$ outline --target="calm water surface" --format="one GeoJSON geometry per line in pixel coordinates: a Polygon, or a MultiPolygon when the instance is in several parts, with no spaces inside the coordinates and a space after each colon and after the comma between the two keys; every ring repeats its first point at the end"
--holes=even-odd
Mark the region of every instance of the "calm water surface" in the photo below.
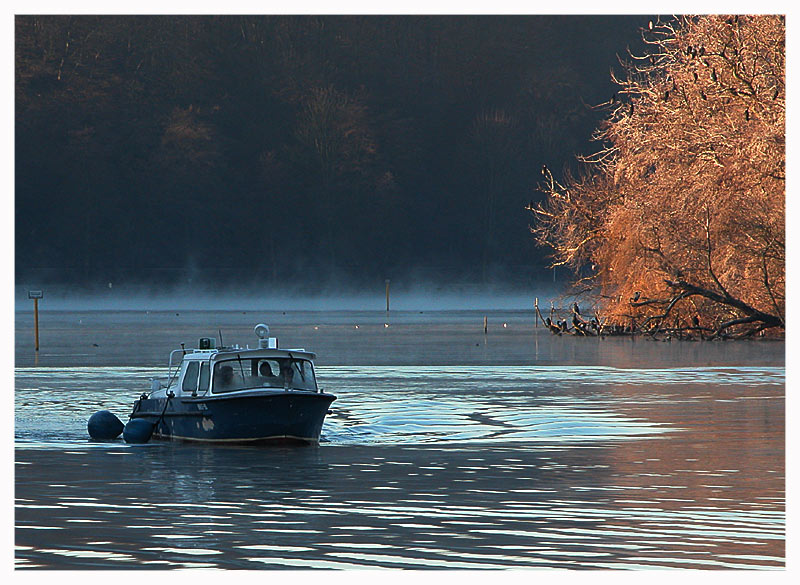
{"type": "Polygon", "coordinates": [[[392,314],[359,312],[265,314],[145,312],[61,312],[42,315],[42,352],[33,356],[30,315],[20,311],[16,324],[16,567],[80,569],[200,567],[277,568],[783,568],[785,564],[784,362],[783,343],[671,343],[555,337],[532,326],[530,313],[489,313],[490,333],[484,338],[481,312],[452,312],[392,314]],[[227,447],[155,442],[145,445],[88,442],[85,422],[93,412],[107,407],[124,420],[138,394],[149,387],[149,379],[165,375],[164,358],[181,340],[189,345],[221,328],[226,342],[253,343],[252,324],[267,321],[283,347],[304,346],[319,353],[317,373],[321,386],[338,396],[318,447],[227,447]]]}

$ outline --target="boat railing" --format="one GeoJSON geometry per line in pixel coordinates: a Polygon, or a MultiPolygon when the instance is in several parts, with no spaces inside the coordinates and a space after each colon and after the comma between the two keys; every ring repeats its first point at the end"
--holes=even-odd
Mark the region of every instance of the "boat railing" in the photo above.
{"type": "Polygon", "coordinates": [[[175,372],[172,371],[173,365],[173,358],[176,353],[181,352],[182,356],[186,353],[184,349],[175,349],[170,353],[168,367],[168,377],[167,388],[171,387],[172,384],[175,380],[180,370],[181,359],[175,365],[175,372]]]}

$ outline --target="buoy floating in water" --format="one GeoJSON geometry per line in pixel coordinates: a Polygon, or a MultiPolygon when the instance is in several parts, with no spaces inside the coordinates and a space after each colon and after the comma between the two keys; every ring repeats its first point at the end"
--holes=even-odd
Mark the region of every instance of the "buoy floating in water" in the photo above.
{"type": "Polygon", "coordinates": [[[143,418],[131,419],[127,424],[124,425],[123,433],[123,437],[126,443],[147,443],[151,437],[155,427],[155,424],[143,418]]]}
{"type": "Polygon", "coordinates": [[[87,425],[89,434],[92,439],[102,441],[108,441],[116,439],[123,431],[124,427],[123,423],[114,414],[107,410],[103,410],[95,413],[89,418],[87,425]]]}
{"type": "Polygon", "coordinates": [[[140,418],[130,420],[127,424],[123,424],[114,414],[107,410],[95,412],[88,420],[87,426],[90,437],[97,441],[111,441],[117,438],[122,434],[125,443],[147,443],[150,439],[156,426],[153,422],[140,418]]]}

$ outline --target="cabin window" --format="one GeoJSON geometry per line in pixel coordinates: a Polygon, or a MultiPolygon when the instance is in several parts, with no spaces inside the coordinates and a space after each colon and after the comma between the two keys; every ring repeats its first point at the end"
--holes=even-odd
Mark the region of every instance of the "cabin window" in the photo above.
{"type": "Polygon", "coordinates": [[[200,370],[198,388],[198,392],[205,392],[209,389],[210,373],[209,364],[206,362],[200,364],[200,370]]]}
{"type": "Polygon", "coordinates": [[[293,380],[293,388],[297,389],[315,391],[316,387],[312,365],[310,361],[304,360],[294,360],[292,363],[292,367],[294,371],[293,380]]]}
{"type": "Polygon", "coordinates": [[[220,361],[214,364],[213,385],[215,393],[227,392],[244,389],[263,388],[280,388],[296,390],[317,391],[312,363],[307,360],[284,358],[250,358],[248,359],[235,359],[220,361]]]}
{"type": "Polygon", "coordinates": [[[188,363],[184,377],[182,387],[183,392],[196,392],[197,388],[199,362],[193,361],[188,363]]]}

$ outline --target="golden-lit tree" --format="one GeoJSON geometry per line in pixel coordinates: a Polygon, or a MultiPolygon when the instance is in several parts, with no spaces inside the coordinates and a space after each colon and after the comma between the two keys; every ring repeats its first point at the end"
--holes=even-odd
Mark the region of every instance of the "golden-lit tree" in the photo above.
{"type": "Polygon", "coordinates": [[[651,23],[642,33],[649,53],[625,63],[625,79],[614,79],[621,89],[604,105],[611,111],[595,136],[604,146],[595,155],[582,159],[589,171],[579,178],[568,176],[560,183],[544,168],[541,189],[547,196],[543,204],[528,207],[537,220],[532,230],[539,242],[555,249],[553,264],[575,268],[579,290],[595,292],[600,313],[609,323],[632,324],[647,331],[698,333],[713,337],[746,336],[785,325],[785,24],[783,15],[733,16],[711,15],[651,23]]]}

